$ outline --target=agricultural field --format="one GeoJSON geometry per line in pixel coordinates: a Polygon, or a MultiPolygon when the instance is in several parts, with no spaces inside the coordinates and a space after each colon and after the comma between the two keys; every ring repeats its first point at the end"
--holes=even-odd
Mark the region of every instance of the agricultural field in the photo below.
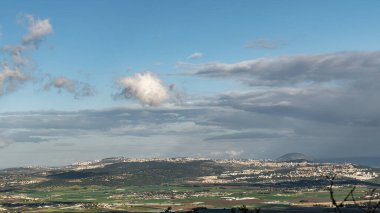
{"type": "MultiPolygon", "coordinates": [[[[177,210],[190,210],[196,207],[219,208],[230,208],[244,205],[250,208],[285,208],[298,205],[303,206],[327,205],[330,201],[329,195],[327,190],[316,190],[294,191],[283,189],[265,189],[253,187],[209,186],[202,187],[180,186],[142,186],[140,187],[130,186],[118,188],[99,186],[91,186],[87,187],[77,186],[72,186],[68,187],[54,187],[30,189],[21,189],[9,192],[0,192],[2,208],[19,209],[34,211],[38,209],[38,211],[69,211],[90,211],[106,209],[117,211],[148,211],[157,212],[165,209],[169,206],[177,210]],[[9,204],[18,204],[13,206],[9,204]]],[[[337,188],[335,192],[337,200],[343,200],[345,196],[349,193],[350,188],[337,188]]],[[[365,195],[367,188],[360,187],[355,190],[355,195],[359,198],[365,195]]]]}
{"type": "Polygon", "coordinates": [[[334,195],[337,200],[343,200],[355,185],[354,198],[359,202],[368,200],[368,192],[372,189],[379,189],[379,181],[378,172],[370,168],[364,168],[349,164],[329,164],[305,162],[295,163],[250,160],[232,161],[195,160],[191,159],[141,160],[133,160],[122,158],[114,158],[93,162],[80,163],[60,168],[17,168],[0,170],[0,211],[44,212],[92,212],[103,211],[160,212],[169,207],[178,211],[188,211],[196,207],[219,208],[226,208],[239,207],[244,205],[248,208],[281,209],[292,207],[311,207],[316,206],[329,207],[331,202],[328,189],[329,181],[322,175],[334,172],[339,175],[334,181],[334,195]]]}

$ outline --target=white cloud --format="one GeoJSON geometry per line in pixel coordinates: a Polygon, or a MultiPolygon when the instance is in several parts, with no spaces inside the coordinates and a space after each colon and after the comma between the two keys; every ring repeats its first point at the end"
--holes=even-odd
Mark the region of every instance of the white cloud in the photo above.
{"type": "Polygon", "coordinates": [[[75,86],[74,82],[70,80],[63,76],[61,76],[53,80],[53,85],[58,88],[64,88],[71,92],[74,92],[75,90],[75,86]]]}
{"type": "Polygon", "coordinates": [[[23,82],[27,80],[27,77],[17,68],[11,69],[8,65],[4,64],[2,66],[2,70],[0,73],[0,95],[4,94],[5,92],[12,91],[17,88],[18,85],[23,82]]]}
{"type": "Polygon", "coordinates": [[[156,106],[160,105],[161,103],[169,98],[168,92],[166,87],[163,83],[157,76],[150,72],[146,72],[141,74],[139,73],[134,74],[134,76],[130,77],[123,77],[118,80],[118,84],[122,87],[123,91],[121,93],[122,96],[126,98],[135,98],[139,100],[143,105],[156,106]]]}
{"type": "Polygon", "coordinates": [[[25,47],[21,45],[11,46],[13,45],[6,45],[1,49],[6,53],[7,53],[11,56],[12,60],[12,64],[13,64],[16,66],[26,66],[29,62],[28,58],[24,56],[23,51],[24,53],[25,47]]]}
{"type": "MultiPolygon", "coordinates": [[[[22,41],[18,44],[14,45],[5,45],[0,49],[6,56],[0,63],[2,63],[2,69],[0,69],[0,95],[13,91],[21,84],[26,81],[32,79],[43,80],[39,76],[35,76],[31,71],[34,65],[32,54],[37,50],[40,43],[47,36],[54,31],[49,19],[42,19],[36,18],[30,15],[24,15],[22,21],[26,20],[28,25],[27,28],[27,33],[22,37],[22,41]]],[[[89,96],[93,95],[94,91],[93,87],[87,83],[70,79],[64,76],[60,76],[49,81],[45,86],[45,90],[49,90],[51,88],[56,88],[60,92],[64,90],[72,94],[77,98],[85,96],[89,96]]]]}
{"type": "Polygon", "coordinates": [[[41,40],[49,34],[53,32],[53,28],[51,24],[49,19],[36,19],[32,16],[30,15],[26,15],[26,17],[29,23],[28,29],[28,33],[24,36],[22,41],[24,45],[28,45],[30,44],[34,45],[38,44],[41,40]]]}
{"type": "Polygon", "coordinates": [[[5,45],[0,49],[4,54],[5,56],[0,62],[2,64],[2,68],[0,74],[0,95],[4,95],[8,92],[14,91],[17,87],[23,83],[28,80],[33,79],[30,72],[33,65],[33,61],[32,54],[37,48],[40,42],[45,37],[52,32],[52,26],[48,19],[41,20],[39,19],[35,19],[32,15],[27,15],[26,18],[28,22],[28,30],[27,34],[23,36],[22,40],[19,44],[13,45],[5,45]]]}
{"type": "Polygon", "coordinates": [[[49,90],[50,88],[54,88],[58,89],[58,93],[64,90],[74,95],[75,97],[76,98],[88,96],[92,96],[94,94],[94,90],[92,86],[84,82],[76,81],[77,80],[72,80],[64,76],[60,76],[50,80],[45,86],[45,90],[49,90]]]}
{"type": "Polygon", "coordinates": [[[195,52],[193,53],[186,58],[188,59],[195,59],[203,57],[203,53],[199,52],[195,52]]]}

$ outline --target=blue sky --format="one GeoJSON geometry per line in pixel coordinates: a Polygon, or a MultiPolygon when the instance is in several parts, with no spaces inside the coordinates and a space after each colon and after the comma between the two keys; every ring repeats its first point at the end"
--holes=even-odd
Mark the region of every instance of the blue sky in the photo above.
{"type": "MultiPolygon", "coordinates": [[[[75,154],[69,159],[63,158],[53,163],[58,165],[75,161],[120,155],[129,155],[132,147],[155,143],[156,149],[144,148],[138,156],[154,156],[185,155],[203,156],[214,151],[213,157],[234,157],[238,155],[255,158],[277,157],[282,147],[288,147],[285,151],[296,151],[323,156],[313,150],[325,151],[326,147],[356,146],[358,140],[352,140],[352,133],[368,146],[375,146],[379,116],[376,80],[380,80],[377,67],[380,31],[379,1],[373,1],[173,1],[140,1],[1,1],[0,6],[0,61],[28,75],[27,80],[8,78],[3,82],[10,87],[0,97],[0,111],[7,122],[0,132],[2,159],[9,166],[25,165],[33,155],[40,153],[41,159],[33,163],[39,164],[52,153],[67,155],[67,146],[75,154]],[[12,66],[13,58],[4,48],[8,46],[23,48],[21,57],[29,59],[27,64],[12,66]],[[94,116],[105,119],[108,112],[119,126],[91,127],[94,116]],[[67,138],[64,133],[70,129],[68,114],[83,119],[75,131],[76,138],[67,138]],[[35,150],[15,164],[11,153],[22,153],[31,148],[35,150]],[[30,124],[42,120],[47,124],[61,123],[59,127],[44,126],[37,130],[30,124]],[[32,24],[46,21],[41,35],[30,30],[32,24]],[[162,141],[171,141],[171,152],[167,153],[159,148],[162,141]],[[154,113],[152,117],[123,117],[132,113],[154,113]],[[26,43],[24,38],[34,34],[33,43],[26,43]],[[198,149],[188,149],[191,143],[198,143],[198,149]],[[86,137],[97,138],[89,145],[86,137]],[[91,150],[84,158],[82,150],[91,150]],[[104,152],[105,143],[112,147],[104,152]]],[[[369,149],[363,148],[358,153],[342,152],[341,156],[365,154],[369,149]]],[[[368,152],[373,156],[377,152],[368,152]]]]}

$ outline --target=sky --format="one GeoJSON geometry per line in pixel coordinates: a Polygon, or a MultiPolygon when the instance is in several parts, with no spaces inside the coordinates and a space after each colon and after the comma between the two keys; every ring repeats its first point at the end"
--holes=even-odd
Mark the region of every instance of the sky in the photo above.
{"type": "Polygon", "coordinates": [[[378,94],[380,87],[380,28],[379,1],[277,1],[273,0],[255,1],[168,0],[164,1],[130,0],[68,1],[16,1],[6,0],[0,3],[0,168],[20,166],[59,166],[75,162],[116,156],[137,157],[183,157],[273,159],[290,152],[299,152],[317,158],[380,156],[380,98],[378,94]]]}

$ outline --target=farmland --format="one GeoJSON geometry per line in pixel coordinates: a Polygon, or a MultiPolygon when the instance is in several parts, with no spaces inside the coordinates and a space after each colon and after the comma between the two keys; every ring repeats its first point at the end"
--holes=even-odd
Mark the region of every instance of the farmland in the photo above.
{"type": "Polygon", "coordinates": [[[24,168],[1,170],[0,206],[1,210],[14,210],[46,212],[65,212],[124,211],[144,211],[159,212],[170,206],[174,209],[180,211],[188,211],[196,207],[219,208],[230,208],[244,205],[249,208],[285,209],[289,207],[297,207],[330,206],[330,196],[328,190],[329,181],[321,173],[329,168],[341,175],[335,180],[334,191],[337,200],[343,200],[353,186],[357,186],[354,194],[358,202],[365,201],[370,189],[379,188],[379,178],[376,169],[357,167],[353,165],[324,164],[312,163],[288,163],[248,161],[221,161],[180,159],[136,161],[123,159],[109,159],[101,161],[88,163],[81,163],[60,168],[24,168]],[[317,173],[314,168],[318,168],[321,174],[317,173]],[[138,167],[146,168],[141,172],[138,167]],[[365,179],[372,174],[373,178],[365,179]],[[144,181],[152,184],[142,184],[144,181]]]}

